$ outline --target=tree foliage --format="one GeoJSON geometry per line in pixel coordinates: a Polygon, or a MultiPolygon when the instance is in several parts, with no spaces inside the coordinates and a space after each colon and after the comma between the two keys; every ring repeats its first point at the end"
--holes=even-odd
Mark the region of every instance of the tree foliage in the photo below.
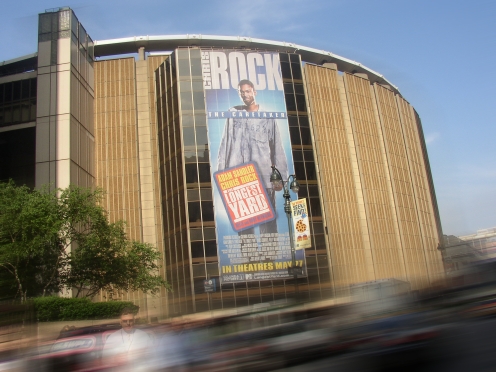
{"type": "Polygon", "coordinates": [[[26,186],[16,187],[14,183],[11,181],[7,183],[0,183],[0,269],[4,270],[3,277],[6,291],[15,287],[15,295],[25,300],[28,293],[38,295],[57,290],[61,285],[58,271],[65,258],[64,249],[59,236],[62,220],[59,210],[56,195],[45,190],[37,191],[32,191],[26,186]]]}
{"type": "Polygon", "coordinates": [[[125,223],[121,221],[110,223],[106,212],[100,204],[102,193],[101,189],[94,190],[71,186],[63,190],[31,190],[26,187],[16,187],[13,182],[0,183],[0,274],[0,278],[16,290],[16,294],[24,301],[27,297],[42,296],[59,291],[63,288],[72,288],[75,297],[92,297],[102,290],[108,291],[111,297],[115,291],[130,291],[141,290],[145,292],[155,293],[162,287],[168,288],[167,284],[159,275],[160,254],[152,245],[129,240],[125,234],[125,223]]]}

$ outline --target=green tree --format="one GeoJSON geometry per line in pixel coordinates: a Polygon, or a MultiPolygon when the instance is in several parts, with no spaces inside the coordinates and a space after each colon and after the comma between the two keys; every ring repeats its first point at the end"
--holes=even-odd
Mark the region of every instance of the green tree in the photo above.
{"type": "MultiPolygon", "coordinates": [[[[63,190],[30,190],[26,187],[16,187],[12,182],[0,185],[0,269],[9,275],[11,287],[15,284],[18,293],[24,301],[28,296],[40,296],[59,291],[63,288],[72,288],[75,297],[92,297],[102,290],[109,291],[111,297],[114,291],[131,291],[140,290],[154,294],[162,287],[169,288],[167,283],[159,274],[160,253],[151,245],[129,240],[126,236],[123,221],[109,222],[107,213],[100,203],[103,193],[101,189],[94,190],[72,186],[63,190]]],[[[6,278],[0,275],[0,280],[6,278]]]]}
{"type": "Polygon", "coordinates": [[[167,283],[159,274],[160,265],[158,263],[160,259],[160,253],[151,245],[129,240],[125,234],[125,223],[121,221],[110,223],[106,212],[99,203],[103,194],[101,189],[93,190],[76,187],[70,187],[62,191],[60,198],[60,202],[65,223],[62,229],[62,236],[65,241],[71,243],[71,251],[68,255],[67,264],[62,272],[62,283],[68,287],[74,289],[74,297],[92,297],[102,290],[106,290],[112,298],[115,291],[131,291],[140,290],[144,292],[156,293],[162,287],[169,288],[167,283]]]}
{"type": "Polygon", "coordinates": [[[58,206],[56,194],[45,189],[32,191],[26,186],[18,187],[11,181],[7,183],[0,183],[0,269],[3,269],[3,281],[4,295],[9,296],[9,290],[15,289],[10,296],[19,298],[24,301],[28,295],[35,296],[59,290],[61,284],[59,278],[58,271],[60,267],[65,265],[66,256],[64,247],[59,237],[62,221],[58,206]]]}

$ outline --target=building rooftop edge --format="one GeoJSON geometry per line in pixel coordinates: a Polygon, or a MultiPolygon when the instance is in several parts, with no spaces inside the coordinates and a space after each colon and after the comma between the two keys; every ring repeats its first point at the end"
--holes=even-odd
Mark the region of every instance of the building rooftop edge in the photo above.
{"type": "Polygon", "coordinates": [[[10,64],[37,57],[38,53],[36,52],[37,53],[33,53],[19,57],[14,58],[9,60],[1,61],[0,62],[0,66],[4,66],[10,64]]]}
{"type": "Polygon", "coordinates": [[[123,54],[136,53],[139,47],[144,47],[146,51],[151,52],[169,50],[173,50],[179,47],[188,47],[192,46],[203,47],[234,48],[260,49],[289,52],[298,52],[302,57],[303,61],[320,65],[325,62],[330,62],[338,64],[338,69],[344,72],[355,73],[366,73],[371,81],[391,86],[398,93],[400,93],[398,87],[391,83],[381,74],[357,62],[324,50],[317,49],[304,46],[293,43],[240,36],[228,36],[193,34],[184,34],[182,35],[174,35],[138,36],[115,39],[99,40],[94,41],[95,56],[100,57],[123,54]]]}

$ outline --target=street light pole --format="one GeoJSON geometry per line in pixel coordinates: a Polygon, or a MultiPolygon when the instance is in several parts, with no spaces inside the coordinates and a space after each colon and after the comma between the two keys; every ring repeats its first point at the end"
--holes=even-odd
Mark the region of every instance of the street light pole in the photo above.
{"type": "Polygon", "coordinates": [[[294,174],[288,176],[287,182],[283,182],[283,178],[279,170],[272,164],[272,172],[270,177],[270,181],[272,184],[275,191],[284,190],[283,196],[285,200],[284,203],[284,210],[287,216],[289,236],[290,236],[290,243],[292,262],[291,268],[287,269],[289,274],[293,273],[294,284],[295,288],[295,297],[297,301],[299,298],[299,292],[297,279],[298,277],[298,269],[302,269],[300,267],[296,268],[296,256],[294,242],[293,225],[291,219],[292,219],[291,206],[291,197],[289,193],[289,189],[296,193],[299,191],[299,184],[294,174]]]}

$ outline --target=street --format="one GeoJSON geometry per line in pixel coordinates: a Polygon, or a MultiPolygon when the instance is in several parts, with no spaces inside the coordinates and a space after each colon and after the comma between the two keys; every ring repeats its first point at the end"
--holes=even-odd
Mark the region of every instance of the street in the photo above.
{"type": "MultiPolygon", "coordinates": [[[[472,371],[483,372],[496,370],[496,343],[495,339],[496,329],[496,318],[490,319],[475,319],[449,325],[442,333],[426,354],[424,360],[421,360],[420,355],[413,355],[402,360],[395,355],[381,359],[386,363],[380,363],[377,357],[358,352],[327,358],[283,369],[278,371],[302,372],[313,371],[333,371],[338,372],[351,371],[355,372],[364,371],[375,371],[400,370],[404,372],[408,371],[437,372],[441,371],[460,372],[472,371]]],[[[405,355],[404,351],[401,356],[405,355]]]]}

